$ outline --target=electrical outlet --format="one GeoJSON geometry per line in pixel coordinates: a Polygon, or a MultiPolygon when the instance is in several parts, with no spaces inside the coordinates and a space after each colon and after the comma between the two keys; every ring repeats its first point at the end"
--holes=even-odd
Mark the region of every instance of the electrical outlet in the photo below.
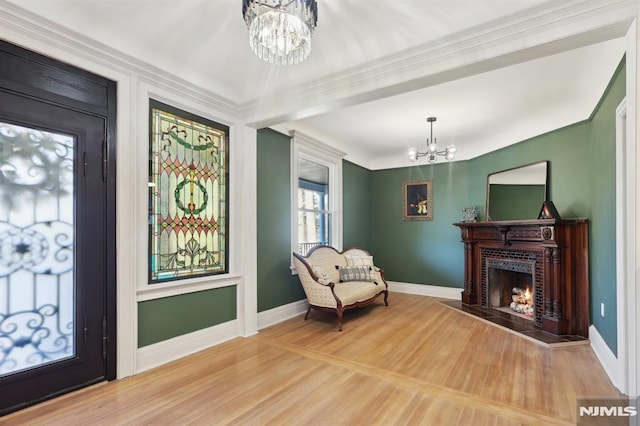
{"type": "Polygon", "coordinates": [[[601,303],[601,312],[600,312],[602,317],[605,317],[605,307],[604,303],[601,303]]]}

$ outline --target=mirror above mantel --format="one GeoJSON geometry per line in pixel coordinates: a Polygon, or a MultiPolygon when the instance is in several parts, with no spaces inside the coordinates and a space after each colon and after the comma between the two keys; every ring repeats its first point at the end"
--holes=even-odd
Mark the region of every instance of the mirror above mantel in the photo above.
{"type": "Polygon", "coordinates": [[[537,162],[489,174],[487,178],[486,203],[486,221],[519,220],[526,220],[537,219],[544,201],[548,200],[548,161],[537,162]]]}

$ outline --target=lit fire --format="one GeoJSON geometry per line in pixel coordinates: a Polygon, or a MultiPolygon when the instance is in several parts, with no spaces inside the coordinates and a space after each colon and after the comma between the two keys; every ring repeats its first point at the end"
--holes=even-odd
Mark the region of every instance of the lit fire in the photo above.
{"type": "Polygon", "coordinates": [[[533,304],[533,296],[528,286],[525,286],[524,290],[518,287],[514,287],[512,290],[512,301],[510,307],[513,311],[529,316],[533,316],[534,311],[533,304]]]}

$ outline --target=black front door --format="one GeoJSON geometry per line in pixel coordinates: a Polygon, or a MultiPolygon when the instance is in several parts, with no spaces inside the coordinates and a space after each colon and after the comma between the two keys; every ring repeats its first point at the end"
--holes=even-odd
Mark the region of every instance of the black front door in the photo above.
{"type": "Polygon", "coordinates": [[[106,117],[72,106],[20,92],[15,85],[6,84],[0,91],[0,415],[67,391],[113,377],[114,361],[109,359],[108,327],[114,320],[108,301],[111,289],[109,281],[113,274],[110,257],[109,197],[107,147],[108,121],[106,117]]]}

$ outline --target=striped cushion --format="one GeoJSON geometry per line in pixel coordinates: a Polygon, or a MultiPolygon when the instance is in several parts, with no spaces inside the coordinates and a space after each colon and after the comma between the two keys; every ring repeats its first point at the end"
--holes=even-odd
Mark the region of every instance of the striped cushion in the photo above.
{"type": "Polygon", "coordinates": [[[345,267],[340,267],[339,270],[340,282],[361,281],[372,281],[371,272],[369,266],[349,266],[345,267]]]}

